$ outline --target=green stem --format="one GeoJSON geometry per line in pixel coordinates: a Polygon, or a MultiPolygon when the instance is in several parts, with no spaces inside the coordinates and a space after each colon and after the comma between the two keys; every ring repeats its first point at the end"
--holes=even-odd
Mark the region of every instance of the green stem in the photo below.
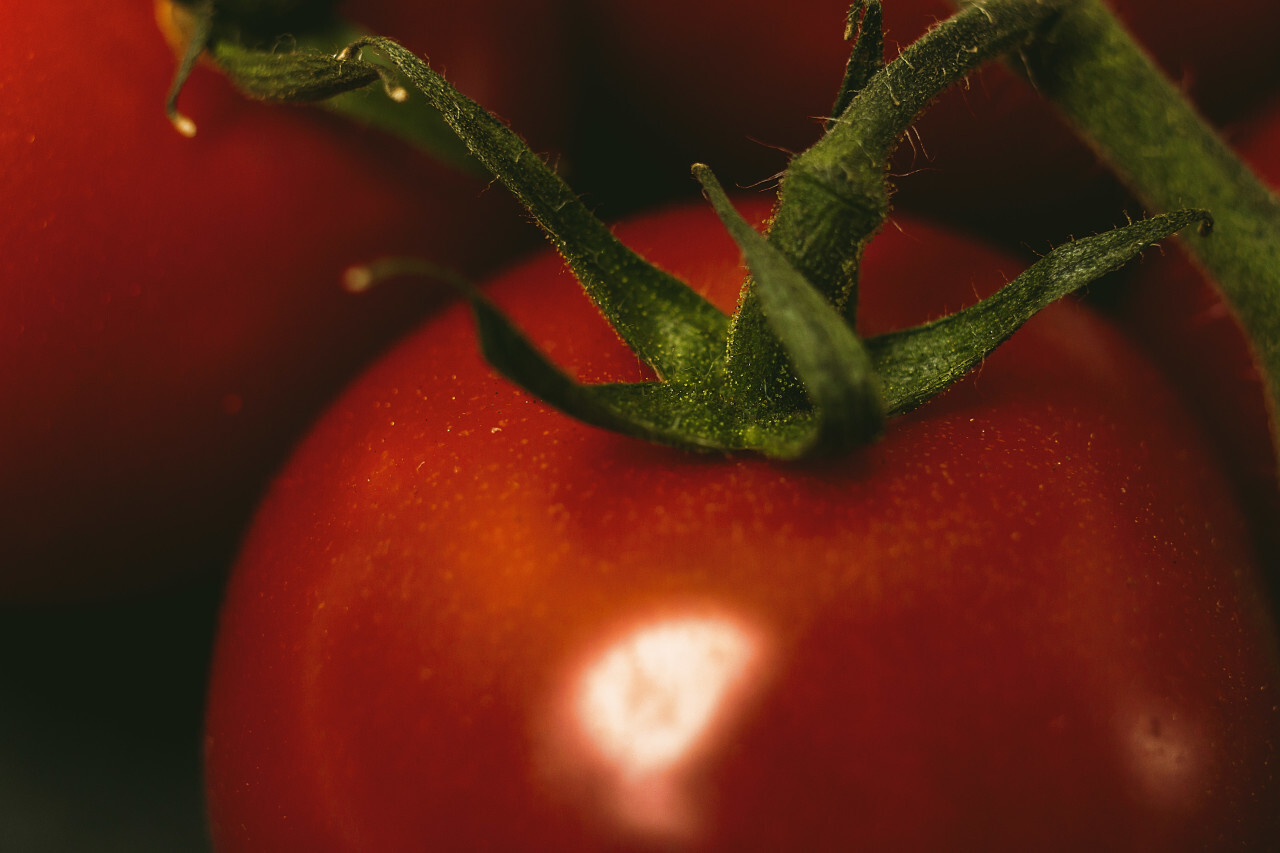
{"type": "MultiPolygon", "coordinates": [[[[1073,0],[993,0],[967,9],[942,22],[871,78],[817,143],[794,158],[783,177],[770,240],[789,262],[853,323],[855,317],[857,272],[863,247],[885,221],[889,207],[887,165],[891,153],[917,116],[945,89],[982,64],[1027,43],[1059,9],[1073,0]]],[[[730,378],[739,399],[765,401],[765,405],[793,409],[803,398],[803,390],[764,318],[761,304],[751,285],[731,331],[729,347],[730,378]]]]}
{"type": "Polygon", "coordinates": [[[1211,237],[1183,236],[1184,243],[1217,284],[1251,340],[1268,391],[1274,442],[1280,448],[1280,420],[1276,418],[1280,397],[1280,202],[1210,128],[1099,0],[1077,0],[1027,58],[1032,80],[1064,113],[1145,205],[1156,212],[1187,206],[1209,209],[1216,221],[1211,237]]]}

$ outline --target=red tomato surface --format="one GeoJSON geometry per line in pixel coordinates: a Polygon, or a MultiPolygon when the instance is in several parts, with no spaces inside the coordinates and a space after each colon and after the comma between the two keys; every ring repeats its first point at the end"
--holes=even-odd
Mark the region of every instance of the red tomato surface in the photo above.
{"type": "MultiPolygon", "coordinates": [[[[1276,637],[1257,590],[1242,522],[1214,462],[1170,390],[1117,333],[1080,307],[1064,303],[1032,321],[973,376],[913,415],[894,421],[882,442],[841,459],[789,466],[747,456],[691,456],[576,424],[495,377],[474,352],[472,323],[461,307],[439,316],[352,386],[303,444],[264,502],[227,592],[213,666],[205,750],[212,833],[218,851],[554,850],[602,849],[991,851],[1264,849],[1280,840],[1276,637]]],[[[960,307],[1015,273],[1017,262],[940,231],[907,221],[873,241],[864,262],[864,331],[896,326],[960,307]]],[[[551,256],[502,278],[491,291],[559,361],[593,382],[644,375],[551,256]]],[[[736,251],[707,208],[666,212],[618,230],[631,245],[730,307],[741,275],[736,251]]]]}
{"type": "MultiPolygon", "coordinates": [[[[439,302],[439,292],[416,282],[356,296],[342,291],[341,276],[346,266],[388,253],[409,253],[476,274],[511,256],[515,207],[501,193],[486,193],[484,182],[450,173],[403,146],[309,109],[249,104],[209,70],[199,68],[182,96],[182,107],[200,126],[196,139],[183,139],[167,122],[162,107],[175,60],[158,30],[150,2],[112,2],[88,13],[80,3],[51,2],[0,6],[0,30],[12,46],[0,58],[0,193],[6,201],[0,240],[0,394],[6,412],[0,431],[0,597],[53,596],[129,588],[181,575],[229,538],[247,516],[261,484],[314,413],[358,367],[439,302]]],[[[439,56],[512,113],[555,90],[554,66],[524,63],[508,42],[486,68],[476,61],[476,34],[469,34],[457,57],[438,39],[439,56]]],[[[368,3],[370,19],[392,27],[392,4],[368,3]]]]}
{"type": "MultiPolygon", "coordinates": [[[[785,152],[808,148],[821,132],[818,118],[829,114],[849,51],[842,37],[849,0],[801,0],[789,3],[743,3],[732,0],[618,0],[589,4],[602,97],[616,99],[639,128],[656,133],[669,145],[675,168],[699,159],[741,184],[767,179],[785,165],[785,152]]],[[[979,224],[1007,231],[1016,242],[1066,234],[1028,234],[1030,213],[1078,233],[1116,221],[1123,198],[1091,155],[1053,111],[1027,85],[997,64],[973,75],[967,86],[948,92],[925,115],[895,161],[899,206],[943,214],[967,227],[979,224]],[[1085,204],[1063,206],[1090,188],[1085,204]]],[[[1112,5],[1138,38],[1215,121],[1230,121],[1280,83],[1280,51],[1275,50],[1275,34],[1280,31],[1280,4],[1270,0],[1231,0],[1208,9],[1196,0],[1114,0],[1112,5]]],[[[888,60],[956,7],[947,0],[883,0],[888,60]]]]}
{"type": "MultiPolygon", "coordinates": [[[[1245,334],[1211,282],[1189,258],[1181,244],[1170,244],[1158,252],[1148,252],[1122,296],[1118,313],[1125,324],[1187,392],[1224,458],[1225,466],[1243,493],[1267,560],[1276,573],[1273,582],[1280,585],[1280,490],[1264,389],[1245,334]]],[[[1280,190],[1280,101],[1243,128],[1235,141],[1242,156],[1269,185],[1280,190]]]]}

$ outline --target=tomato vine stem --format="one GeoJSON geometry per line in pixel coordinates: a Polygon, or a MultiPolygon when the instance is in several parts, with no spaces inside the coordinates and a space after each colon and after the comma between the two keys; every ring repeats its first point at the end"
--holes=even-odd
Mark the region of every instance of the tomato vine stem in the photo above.
{"type": "MultiPolygon", "coordinates": [[[[890,190],[888,178],[889,157],[913,122],[940,93],[978,67],[1028,42],[1069,0],[994,0],[965,9],[940,23],[871,76],[813,146],[794,157],[781,179],[778,207],[768,235],[780,251],[853,324],[856,318],[856,282],[862,249],[888,217],[890,190]]],[[[748,283],[747,295],[731,329],[729,346],[730,380],[740,397],[777,401],[783,408],[794,408],[806,394],[768,326],[752,283],[748,283]]],[[[879,26],[879,0],[868,0],[862,27],[879,26]]]]}

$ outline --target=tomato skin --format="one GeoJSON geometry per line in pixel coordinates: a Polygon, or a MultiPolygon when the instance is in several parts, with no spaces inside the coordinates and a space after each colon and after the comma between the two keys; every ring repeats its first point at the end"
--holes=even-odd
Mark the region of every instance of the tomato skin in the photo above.
{"type": "MultiPolygon", "coordinates": [[[[399,144],[310,109],[250,104],[207,68],[197,69],[180,102],[200,128],[194,140],[181,137],[163,116],[164,97],[176,61],[159,32],[149,2],[113,3],[88,19],[75,3],[6,4],[0,12],[0,28],[19,47],[0,58],[6,117],[0,135],[0,180],[7,209],[0,239],[0,397],[7,401],[0,455],[0,598],[50,598],[120,592],[177,579],[230,545],[264,482],[314,413],[366,361],[443,300],[439,287],[396,283],[360,296],[342,291],[342,273],[349,265],[387,254],[414,254],[475,274],[492,268],[522,246],[516,206],[478,180],[453,174],[399,144]]],[[[520,86],[552,86],[544,76],[520,67],[520,86]]]]}
{"type": "MultiPolygon", "coordinates": [[[[785,166],[785,152],[803,150],[819,138],[819,118],[829,114],[849,52],[841,33],[850,4],[844,0],[804,0],[783,4],[745,4],[728,0],[622,0],[588,5],[602,90],[636,118],[634,131],[650,130],[671,150],[670,161],[676,171],[694,161],[706,162],[743,186],[767,179],[785,166]]],[[[930,212],[966,228],[979,227],[1009,237],[1016,245],[1114,225],[1127,199],[1047,102],[1002,66],[993,64],[972,75],[968,83],[943,94],[903,143],[893,164],[899,209],[930,212]],[[1031,221],[1053,230],[1044,234],[1027,232],[1031,221]]],[[[1215,123],[1238,119],[1280,84],[1280,66],[1272,35],[1280,29],[1280,6],[1269,0],[1237,0],[1209,15],[1196,0],[1112,0],[1117,14],[1215,123]]],[[[956,4],[947,0],[887,0],[883,4],[887,58],[892,59],[934,23],[952,15],[956,4]]]]}
{"type": "MultiPolygon", "coordinates": [[[[846,458],[798,465],[682,454],[576,424],[495,378],[473,353],[473,329],[461,308],[439,316],[351,388],[305,441],[264,502],[226,594],[213,666],[204,750],[212,832],[219,852],[304,850],[539,849],[1189,850],[1272,847],[1279,838],[1275,753],[1280,724],[1276,638],[1256,588],[1242,523],[1203,443],[1157,375],[1106,325],[1069,303],[1046,311],[990,358],[977,376],[892,426],[883,442],[846,458]]],[[[1015,272],[1016,261],[909,221],[872,242],[864,266],[864,332],[895,326],[959,307],[1015,272]]],[[[644,372],[599,321],[555,258],[540,259],[496,283],[491,291],[560,362],[592,381],[637,379],[644,372]]],[[[740,275],[735,251],[707,209],[672,211],[618,229],[628,243],[731,307],[740,275]]]]}

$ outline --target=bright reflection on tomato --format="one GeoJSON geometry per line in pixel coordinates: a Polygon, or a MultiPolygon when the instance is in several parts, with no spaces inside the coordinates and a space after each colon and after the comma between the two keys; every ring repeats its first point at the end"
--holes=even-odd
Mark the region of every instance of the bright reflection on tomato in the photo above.
{"type": "Polygon", "coordinates": [[[744,622],[721,616],[679,616],[642,623],[605,648],[572,675],[565,728],[556,729],[562,740],[554,745],[585,765],[577,770],[593,776],[610,801],[610,811],[629,829],[656,835],[686,838],[698,834],[698,817],[686,784],[689,767],[731,724],[749,687],[761,681],[762,641],[744,622]]]}

